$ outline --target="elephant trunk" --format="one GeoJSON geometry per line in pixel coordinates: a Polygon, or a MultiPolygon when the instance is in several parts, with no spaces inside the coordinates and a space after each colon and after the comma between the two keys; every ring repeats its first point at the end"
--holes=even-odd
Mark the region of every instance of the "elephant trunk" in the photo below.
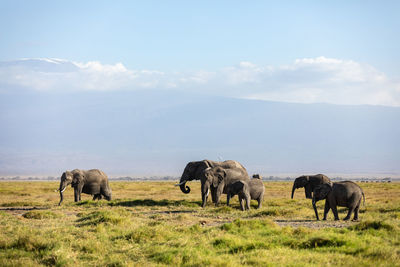
{"type": "Polygon", "coordinates": [[[190,187],[186,186],[186,182],[188,181],[181,181],[180,185],[179,185],[182,192],[186,194],[188,194],[190,191],[190,187]]]}
{"type": "Polygon", "coordinates": [[[60,201],[58,205],[62,205],[61,204],[63,200],[63,192],[65,191],[66,187],[66,185],[62,182],[60,182],[60,185],[58,191],[59,189],[60,197],[60,201]]]}
{"type": "Polygon", "coordinates": [[[292,188],[291,200],[292,198],[293,200],[295,189],[296,189],[295,184],[294,184],[292,188]]]}

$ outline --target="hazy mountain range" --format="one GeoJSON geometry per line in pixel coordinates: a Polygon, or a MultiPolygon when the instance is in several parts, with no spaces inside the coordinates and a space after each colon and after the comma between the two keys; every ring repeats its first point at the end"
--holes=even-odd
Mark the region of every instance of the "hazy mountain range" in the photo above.
{"type": "Polygon", "coordinates": [[[150,90],[107,92],[41,92],[15,89],[2,91],[0,97],[0,175],[56,175],[68,169],[79,168],[99,168],[112,175],[179,175],[188,161],[204,159],[220,160],[233,159],[240,161],[252,173],[272,174],[285,173],[381,173],[388,176],[397,176],[400,172],[400,108],[377,106],[345,106],[325,104],[295,104],[230,98],[168,90],[150,90]]]}

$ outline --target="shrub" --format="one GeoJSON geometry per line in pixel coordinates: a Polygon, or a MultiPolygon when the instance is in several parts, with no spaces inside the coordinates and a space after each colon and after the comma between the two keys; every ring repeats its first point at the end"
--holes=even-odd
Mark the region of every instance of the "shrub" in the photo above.
{"type": "Polygon", "coordinates": [[[79,215],[82,217],[77,220],[80,223],[79,226],[95,225],[103,223],[108,224],[119,224],[127,220],[127,215],[129,214],[125,211],[121,211],[117,212],[115,211],[101,210],[103,211],[98,211],[92,212],[86,215],[79,215]]]}
{"type": "Polygon", "coordinates": [[[392,231],[390,230],[394,230],[394,226],[382,221],[364,221],[360,223],[359,223],[356,225],[349,227],[349,229],[356,230],[366,230],[371,229],[380,230],[382,229],[392,231]]]}
{"type": "Polygon", "coordinates": [[[51,211],[43,211],[37,210],[33,210],[28,212],[27,212],[24,214],[23,215],[24,218],[31,219],[40,219],[38,220],[45,219],[50,219],[57,218],[61,217],[61,214],[55,213],[51,211]]]}

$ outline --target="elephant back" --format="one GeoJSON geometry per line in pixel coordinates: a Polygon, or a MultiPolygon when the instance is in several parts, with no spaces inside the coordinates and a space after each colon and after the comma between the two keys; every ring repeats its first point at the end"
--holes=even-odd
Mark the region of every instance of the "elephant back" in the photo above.
{"type": "Polygon", "coordinates": [[[248,183],[251,197],[251,199],[258,199],[265,191],[265,187],[263,182],[262,181],[262,180],[256,178],[252,178],[248,183]]]}

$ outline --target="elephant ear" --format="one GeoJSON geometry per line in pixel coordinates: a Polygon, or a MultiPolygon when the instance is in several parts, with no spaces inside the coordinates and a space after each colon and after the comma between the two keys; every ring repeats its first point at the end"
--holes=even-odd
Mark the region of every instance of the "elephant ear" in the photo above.
{"type": "Polygon", "coordinates": [[[324,184],[317,186],[315,190],[317,193],[319,198],[321,199],[325,199],[328,195],[331,190],[332,190],[332,186],[329,184],[324,184]]]}
{"type": "Polygon", "coordinates": [[[212,166],[212,165],[209,160],[204,160],[202,161],[206,164],[207,168],[211,168],[212,166]]]}
{"type": "Polygon", "coordinates": [[[78,184],[82,182],[83,182],[84,176],[82,172],[80,171],[76,172],[75,172],[73,176],[72,185],[73,186],[78,184]]]}
{"type": "Polygon", "coordinates": [[[306,198],[311,199],[312,197],[313,188],[312,188],[311,184],[307,183],[304,187],[305,191],[305,194],[306,198]]]}

